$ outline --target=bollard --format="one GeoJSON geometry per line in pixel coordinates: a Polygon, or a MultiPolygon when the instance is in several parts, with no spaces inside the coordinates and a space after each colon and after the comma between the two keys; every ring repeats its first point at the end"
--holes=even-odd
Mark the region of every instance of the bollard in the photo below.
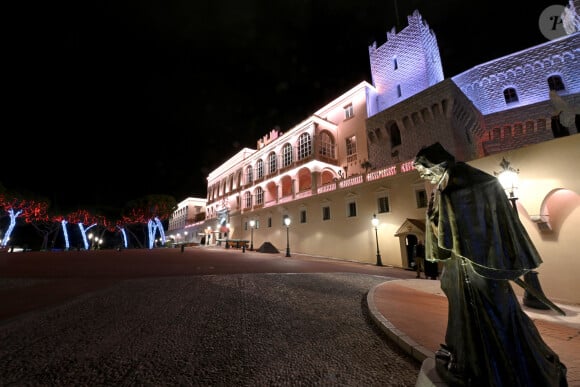
{"type": "Polygon", "coordinates": [[[244,243],[242,246],[242,252],[245,253],[246,248],[244,243]]]}

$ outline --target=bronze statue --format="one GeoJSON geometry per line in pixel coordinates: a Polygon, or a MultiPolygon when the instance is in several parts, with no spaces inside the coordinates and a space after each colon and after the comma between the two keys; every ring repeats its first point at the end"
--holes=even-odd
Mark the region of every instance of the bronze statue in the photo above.
{"type": "Polygon", "coordinates": [[[493,176],[462,162],[456,162],[454,156],[436,143],[419,151],[414,161],[414,165],[421,177],[433,184],[434,188],[426,215],[426,260],[444,262],[440,278],[441,287],[447,297],[449,309],[445,343],[436,355],[437,370],[450,386],[491,386],[528,387],[567,386],[566,367],[543,340],[533,322],[522,309],[509,281],[521,283],[520,277],[541,264],[542,260],[497,179],[493,176]]]}

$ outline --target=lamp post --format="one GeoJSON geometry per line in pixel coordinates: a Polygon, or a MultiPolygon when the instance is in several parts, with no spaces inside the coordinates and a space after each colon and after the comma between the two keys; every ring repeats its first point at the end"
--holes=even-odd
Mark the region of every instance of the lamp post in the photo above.
{"type": "Polygon", "coordinates": [[[103,240],[104,239],[99,239],[98,236],[94,235],[91,232],[88,236],[88,237],[91,242],[89,248],[89,249],[96,250],[100,248],[100,244],[102,244],[103,240]]]}
{"type": "Polygon", "coordinates": [[[250,251],[252,251],[254,250],[253,245],[253,234],[254,228],[256,223],[255,220],[250,220],[249,225],[250,223],[251,231],[251,236],[250,251]]]}
{"type": "Polygon", "coordinates": [[[373,214],[373,216],[372,221],[371,221],[375,231],[376,243],[376,265],[379,266],[383,266],[381,257],[379,249],[378,234],[378,227],[379,221],[375,214],[373,214]]]}
{"type": "Polygon", "coordinates": [[[503,170],[498,173],[494,172],[505,191],[507,196],[510,201],[515,212],[517,213],[517,207],[516,203],[518,199],[516,192],[518,188],[518,179],[519,169],[515,169],[510,166],[510,162],[503,158],[500,164],[503,170]]]}
{"type": "Polygon", "coordinates": [[[284,256],[288,257],[291,257],[290,253],[289,236],[289,227],[291,223],[291,220],[287,215],[284,219],[284,223],[286,227],[287,234],[287,238],[286,255],[284,256]]]}

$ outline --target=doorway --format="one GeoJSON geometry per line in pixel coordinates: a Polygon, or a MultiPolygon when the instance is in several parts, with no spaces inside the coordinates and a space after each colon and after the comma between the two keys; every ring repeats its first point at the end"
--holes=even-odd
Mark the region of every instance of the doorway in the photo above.
{"type": "Polygon", "coordinates": [[[418,239],[416,235],[412,234],[407,234],[405,238],[406,253],[407,259],[407,265],[406,269],[412,270],[416,270],[416,265],[413,254],[414,248],[417,243],[418,239]]]}

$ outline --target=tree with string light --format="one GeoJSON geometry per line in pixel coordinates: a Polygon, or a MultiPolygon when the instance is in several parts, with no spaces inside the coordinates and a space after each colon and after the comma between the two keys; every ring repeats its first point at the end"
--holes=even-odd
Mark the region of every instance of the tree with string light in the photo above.
{"type": "Polygon", "coordinates": [[[134,225],[138,224],[147,226],[147,230],[145,243],[150,250],[154,247],[155,239],[158,232],[162,243],[165,246],[166,238],[162,221],[166,221],[177,207],[177,202],[172,196],[166,195],[148,195],[130,202],[126,206],[122,219],[122,223],[126,225],[134,225]]]}
{"type": "Polygon", "coordinates": [[[17,193],[4,192],[0,194],[0,209],[4,214],[4,215],[9,217],[9,225],[0,242],[0,247],[6,247],[8,244],[19,219],[23,219],[25,223],[30,223],[36,220],[44,220],[48,218],[47,211],[49,205],[47,201],[41,200],[28,199],[17,193]]]}

